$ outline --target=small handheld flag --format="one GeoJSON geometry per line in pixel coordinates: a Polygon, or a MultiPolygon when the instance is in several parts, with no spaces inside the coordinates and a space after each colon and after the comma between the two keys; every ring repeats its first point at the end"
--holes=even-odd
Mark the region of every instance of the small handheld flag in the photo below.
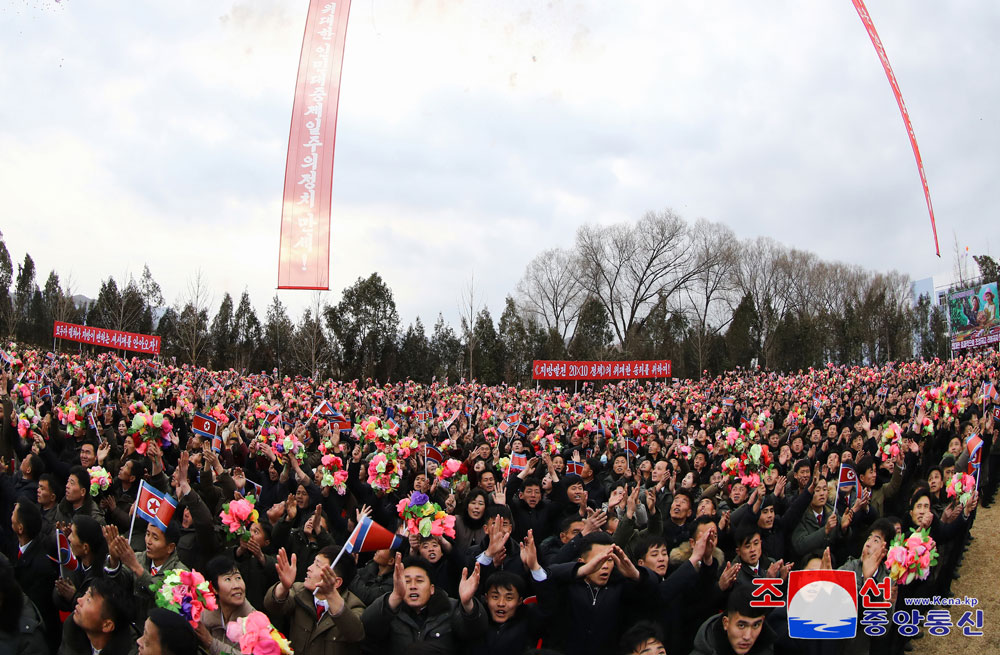
{"type": "Polygon", "coordinates": [[[435,464],[434,469],[435,469],[444,462],[444,455],[440,450],[433,446],[427,445],[425,444],[424,448],[425,464],[425,474],[430,468],[431,461],[435,464]]]}
{"type": "Polygon", "coordinates": [[[122,361],[116,359],[114,363],[114,367],[117,372],[121,375],[125,375],[126,371],[126,367],[122,361]]]}
{"type": "Polygon", "coordinates": [[[630,454],[630,458],[634,458],[637,456],[639,448],[639,443],[631,438],[626,437],[624,446],[626,451],[630,454]]]}
{"type": "Polygon", "coordinates": [[[395,549],[402,545],[403,541],[401,536],[393,533],[373,521],[368,517],[364,517],[355,529],[345,545],[347,552],[353,553],[368,552],[386,549],[395,549]]]}
{"type": "Polygon", "coordinates": [[[978,479],[978,474],[981,464],[983,439],[977,434],[972,434],[966,442],[966,449],[969,454],[968,461],[971,469],[975,471],[978,479]]]}
{"type": "Polygon", "coordinates": [[[526,468],[528,460],[527,455],[523,453],[515,453],[511,455],[507,471],[505,471],[505,477],[509,477],[511,472],[518,472],[522,471],[526,468]]]}
{"type": "Polygon", "coordinates": [[[95,392],[91,394],[86,395],[81,398],[81,408],[85,408],[98,402],[100,394],[95,392]]]}
{"type": "Polygon", "coordinates": [[[211,439],[218,437],[218,423],[214,418],[200,413],[196,413],[191,423],[192,431],[201,436],[211,439]]]}
{"type": "Polygon", "coordinates": [[[839,474],[839,479],[838,488],[841,490],[848,489],[852,489],[856,497],[860,497],[860,482],[857,476],[855,469],[851,466],[847,464],[841,464],[839,474]]]}
{"type": "Polygon", "coordinates": [[[57,527],[56,532],[57,558],[48,557],[59,564],[61,578],[63,569],[74,571],[78,570],[78,562],[72,552],[67,536],[57,527]]]}
{"type": "Polygon", "coordinates": [[[149,485],[145,481],[141,481],[136,503],[135,515],[143,519],[161,530],[165,531],[172,518],[177,507],[177,501],[170,496],[149,485]]]}
{"type": "Polygon", "coordinates": [[[568,476],[570,474],[582,476],[583,468],[583,463],[570,460],[566,461],[565,472],[568,476]]]}

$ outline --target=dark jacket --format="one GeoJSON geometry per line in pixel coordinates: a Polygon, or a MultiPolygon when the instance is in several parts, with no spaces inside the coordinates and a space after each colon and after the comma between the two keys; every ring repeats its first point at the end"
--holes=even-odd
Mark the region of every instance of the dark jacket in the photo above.
{"type": "Polygon", "coordinates": [[[383,595],[392,591],[393,587],[393,571],[391,567],[385,575],[379,575],[379,565],[372,560],[362,568],[358,570],[350,585],[350,591],[360,599],[366,606],[370,605],[383,595]]]}
{"type": "Polygon", "coordinates": [[[0,655],[49,655],[49,649],[45,636],[45,625],[38,610],[28,598],[24,596],[24,601],[16,633],[9,633],[0,631],[0,655]]]}
{"type": "Polygon", "coordinates": [[[79,509],[74,509],[69,501],[64,499],[56,505],[56,510],[54,520],[57,523],[71,523],[74,518],[79,515],[91,516],[101,525],[105,525],[104,513],[98,505],[88,493],[84,499],[83,503],[79,509]]]}
{"type": "MultiPolygon", "coordinates": [[[[59,625],[58,613],[53,602],[52,593],[58,573],[58,566],[48,556],[55,553],[55,546],[53,540],[38,535],[27,547],[22,556],[18,557],[16,547],[11,560],[16,580],[25,594],[36,606],[46,626],[51,627],[59,625]]],[[[46,631],[46,639],[52,649],[58,645],[60,636],[58,628],[46,631]]]]}
{"type": "MultiPolygon", "coordinates": [[[[92,647],[85,632],[79,628],[70,615],[62,626],[63,640],[57,655],[92,655],[92,647]]],[[[126,624],[113,635],[111,639],[101,651],[101,655],[135,655],[137,651],[137,637],[130,625],[126,624]]]]}
{"type": "Polygon", "coordinates": [[[474,607],[470,614],[465,613],[458,600],[449,598],[443,590],[436,589],[424,611],[418,614],[403,603],[394,613],[389,607],[388,600],[389,594],[383,595],[365,610],[362,617],[368,639],[379,652],[388,655],[405,655],[412,644],[419,641],[428,646],[424,653],[436,652],[446,655],[460,652],[462,644],[482,636],[487,631],[487,618],[485,609],[478,599],[473,601],[474,607]]]}
{"type": "Polygon", "coordinates": [[[326,611],[317,622],[316,609],[313,594],[300,583],[295,583],[284,601],[279,601],[275,596],[276,585],[271,587],[266,594],[264,604],[265,611],[274,618],[283,617],[289,621],[287,636],[296,655],[353,655],[361,652],[361,643],[365,638],[365,628],[361,620],[364,604],[348,590],[342,593],[345,605],[341,614],[335,617],[326,611]]]}
{"type": "MultiPolygon", "coordinates": [[[[706,621],[697,632],[694,643],[694,648],[689,655],[730,655],[734,652],[729,643],[728,638],[722,626],[723,615],[716,615],[706,621]]],[[[770,627],[765,622],[757,639],[747,655],[773,655],[774,651],[773,647],[775,636],[770,627]]]]}
{"type": "Polygon", "coordinates": [[[579,655],[610,653],[615,650],[625,614],[625,605],[644,597],[651,597],[658,593],[656,575],[644,567],[639,567],[640,579],[635,582],[624,578],[615,572],[604,587],[593,587],[582,578],[576,578],[577,569],[583,564],[576,562],[553,565],[547,572],[559,591],[558,613],[554,621],[553,647],[564,652],[579,655]]]}

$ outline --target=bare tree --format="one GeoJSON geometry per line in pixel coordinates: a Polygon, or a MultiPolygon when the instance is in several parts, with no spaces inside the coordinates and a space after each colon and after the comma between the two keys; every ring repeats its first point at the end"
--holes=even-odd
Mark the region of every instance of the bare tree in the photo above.
{"type": "Polygon", "coordinates": [[[953,270],[954,276],[954,282],[957,286],[957,290],[965,289],[973,283],[976,276],[970,273],[969,268],[969,263],[970,255],[967,247],[964,249],[959,246],[957,235],[953,233],[954,242],[953,246],[954,266],[953,270]]]}
{"type": "Polygon", "coordinates": [[[474,271],[470,276],[469,283],[461,292],[459,308],[463,335],[466,340],[466,348],[468,355],[468,380],[474,379],[473,357],[477,345],[477,337],[475,331],[476,318],[484,306],[481,295],[475,286],[474,271]]]}
{"type": "Polygon", "coordinates": [[[304,310],[302,318],[297,326],[292,339],[292,357],[301,370],[309,371],[314,379],[318,379],[321,372],[328,368],[332,360],[333,349],[323,324],[323,318],[326,307],[323,295],[327,292],[315,291],[309,306],[304,310]]]}
{"type": "Polygon", "coordinates": [[[734,313],[728,309],[740,300],[733,297],[733,292],[737,287],[734,272],[739,252],[737,239],[731,229],[724,225],[701,219],[693,226],[692,233],[694,253],[697,262],[696,272],[684,290],[687,301],[686,311],[691,317],[691,339],[700,376],[705,367],[712,340],[731,322],[734,313]]]}
{"type": "Polygon", "coordinates": [[[684,220],[670,209],[659,213],[647,212],[637,224],[619,224],[606,227],[590,225],[583,226],[577,231],[576,246],[581,285],[604,305],[626,356],[634,333],[643,327],[654,304],[662,299],[668,300],[685,287],[699,270],[689,229],[684,220]]]}
{"type": "Polygon", "coordinates": [[[536,256],[528,265],[524,274],[517,287],[520,303],[525,312],[549,330],[555,330],[565,342],[579,314],[584,296],[584,290],[579,278],[574,269],[575,262],[572,254],[562,249],[549,249],[536,256]]]}
{"type": "MultiPolygon", "coordinates": [[[[54,320],[60,322],[71,322],[74,316],[76,309],[75,302],[73,298],[74,292],[74,281],[71,272],[65,279],[62,291],[59,295],[52,309],[54,320]]],[[[61,338],[56,342],[61,345],[61,338]]]]}
{"type": "Polygon", "coordinates": [[[785,314],[787,295],[784,288],[788,282],[787,275],[787,267],[781,266],[781,260],[785,253],[785,247],[768,236],[741,242],[738,263],[734,270],[737,284],[742,296],[750,296],[758,319],[760,340],[758,347],[764,358],[763,366],[767,366],[772,355],[773,338],[778,324],[785,314]]]}
{"type": "Polygon", "coordinates": [[[213,300],[204,279],[202,272],[199,268],[189,280],[185,296],[176,304],[177,322],[177,336],[180,349],[189,363],[197,365],[203,356],[209,340],[208,327],[208,308],[213,300]]]}

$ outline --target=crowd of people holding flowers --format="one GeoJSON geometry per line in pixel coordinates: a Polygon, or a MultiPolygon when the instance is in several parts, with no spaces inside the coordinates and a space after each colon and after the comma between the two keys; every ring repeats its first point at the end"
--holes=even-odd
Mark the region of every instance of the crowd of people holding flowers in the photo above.
{"type": "Polygon", "coordinates": [[[891,624],[884,634],[839,641],[792,640],[784,611],[751,605],[758,577],[785,579],[793,569],[842,569],[856,572],[858,585],[891,579],[884,595],[899,609],[907,597],[950,596],[980,503],[987,507],[998,483],[996,352],[972,354],[947,361],[895,362],[881,367],[827,367],[787,373],[740,369],[699,380],[631,380],[565,389],[479,385],[474,381],[395,382],[318,380],[200,369],[110,353],[49,353],[10,346],[0,353],[0,513],[9,518],[0,527],[0,653],[187,655],[191,653],[273,655],[595,653],[899,653],[923,634],[902,635],[891,624]]]}

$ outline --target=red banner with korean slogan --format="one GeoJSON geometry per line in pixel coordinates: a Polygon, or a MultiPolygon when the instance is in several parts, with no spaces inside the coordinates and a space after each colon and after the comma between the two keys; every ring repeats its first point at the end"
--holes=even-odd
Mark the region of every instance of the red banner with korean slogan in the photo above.
{"type": "Polygon", "coordinates": [[[139,352],[149,354],[160,354],[161,338],[157,336],[126,332],[72,324],[55,321],[53,331],[53,337],[57,338],[104,347],[139,352]]]}
{"type": "Polygon", "coordinates": [[[294,289],[329,289],[330,222],[335,138],[341,74],[350,0],[310,0],[295,91],[284,182],[279,259],[278,287],[294,289]]]}
{"type": "Polygon", "coordinates": [[[558,361],[537,360],[533,361],[533,380],[610,380],[671,377],[671,360],[643,361],[558,361]]]}

